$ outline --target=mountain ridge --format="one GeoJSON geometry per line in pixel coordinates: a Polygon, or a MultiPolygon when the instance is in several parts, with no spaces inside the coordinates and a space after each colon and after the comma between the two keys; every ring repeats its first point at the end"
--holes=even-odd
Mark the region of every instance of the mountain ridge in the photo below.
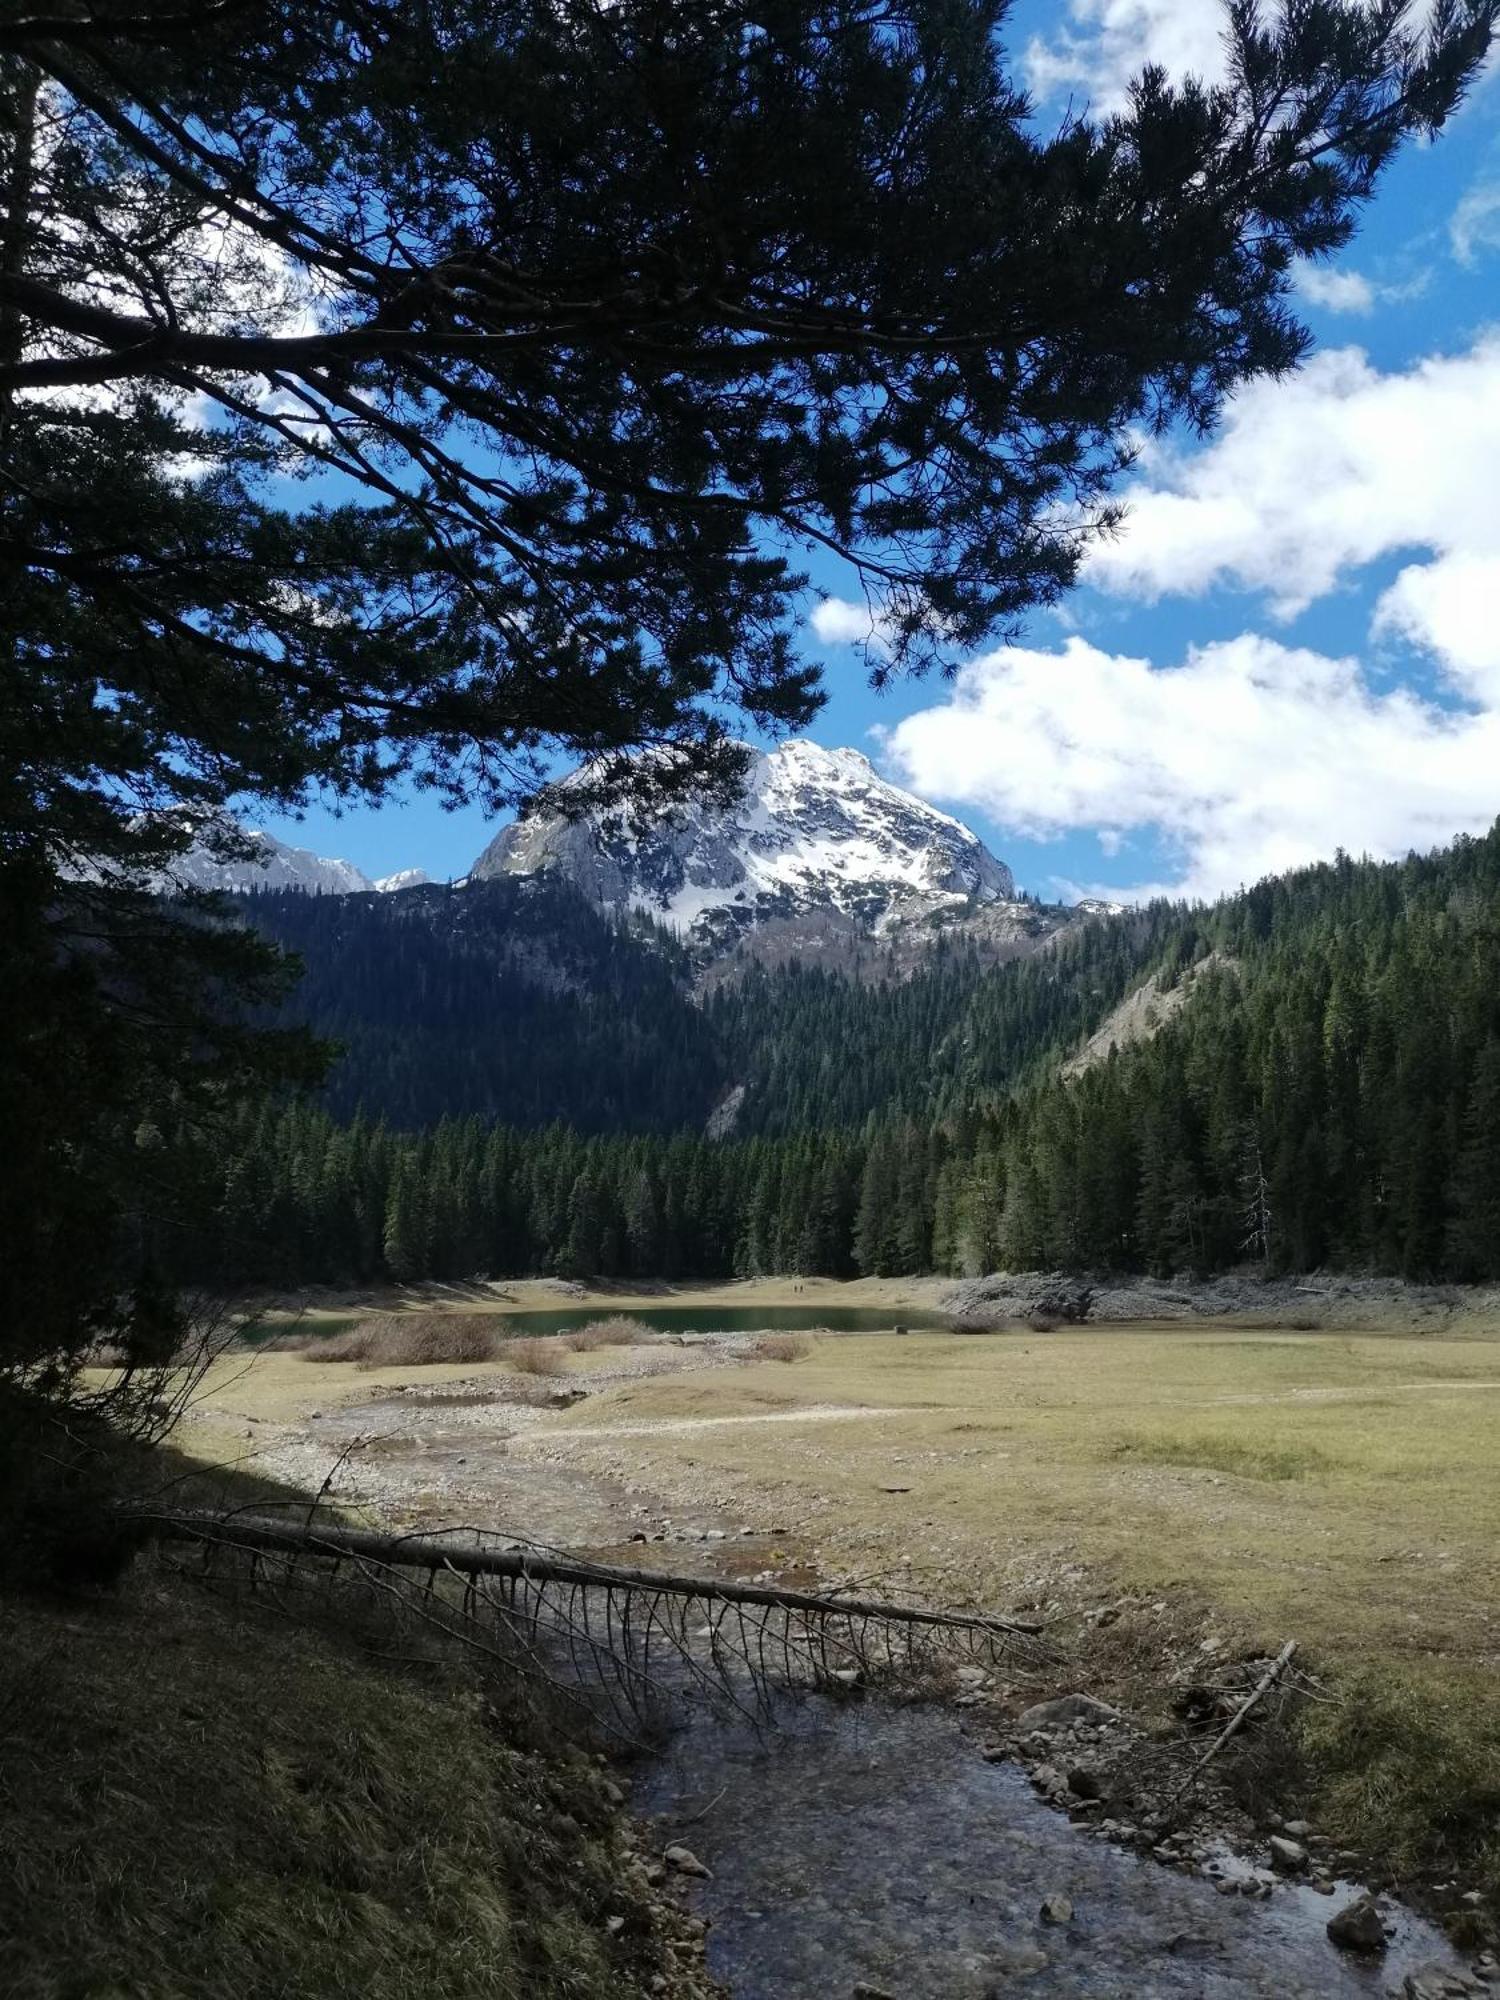
{"type": "Polygon", "coordinates": [[[1018,893],[1012,871],[962,822],[881,777],[862,752],[795,739],[768,751],[750,751],[743,794],[729,807],[686,806],[646,822],[623,808],[566,812],[567,779],[555,791],[564,802],[502,828],[474,864],[470,877],[559,875],[603,911],[644,915],[679,933],[701,964],[749,956],[770,963],[797,957],[837,965],[867,943],[908,958],[941,933],[968,928],[976,942],[1003,952],[1027,949],[1069,917],[1038,921],[1039,906],[1018,893]]]}

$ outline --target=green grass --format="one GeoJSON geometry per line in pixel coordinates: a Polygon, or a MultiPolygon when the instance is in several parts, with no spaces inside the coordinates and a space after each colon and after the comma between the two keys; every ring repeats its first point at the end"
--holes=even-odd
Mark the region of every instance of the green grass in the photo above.
{"type": "Polygon", "coordinates": [[[257,1600],[212,1594],[145,1558],[118,1595],[62,1605],[12,1599],[0,1604],[0,1989],[14,2000],[240,2000],[240,1996],[352,1996],[382,2000],[629,2000],[667,1960],[614,1844],[613,1815],[593,1764],[494,1703],[494,1692],[451,1664],[375,1657],[414,1651],[410,1634],[311,1627],[257,1600]],[[611,1913],[628,1919],[620,1938],[606,1931],[611,1913]]]}
{"type": "Polygon", "coordinates": [[[1183,1467],[1221,1472],[1244,1478],[1282,1481],[1299,1479],[1331,1469],[1335,1461],[1315,1446],[1305,1443],[1295,1448],[1198,1433],[1177,1436],[1139,1435],[1120,1438],[1110,1449],[1113,1457],[1123,1462],[1183,1467]]]}
{"type": "Polygon", "coordinates": [[[1319,1782],[1321,1822],[1333,1836],[1369,1844],[1378,1832],[1377,1850],[1399,1876],[1418,1879],[1453,1878],[1465,1885],[1500,1889],[1500,1736],[1494,1729],[1494,1676],[1432,1666],[1397,1668],[1378,1662],[1350,1669],[1340,1677],[1338,1702],[1305,1710],[1298,1729],[1298,1751],[1319,1782]]]}

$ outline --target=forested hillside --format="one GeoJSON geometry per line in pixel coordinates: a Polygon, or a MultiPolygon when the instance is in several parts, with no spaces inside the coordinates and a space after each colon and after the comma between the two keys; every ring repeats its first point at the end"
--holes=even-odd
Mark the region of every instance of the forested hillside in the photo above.
{"type": "Polygon", "coordinates": [[[574,891],[551,881],[504,878],[457,888],[426,887],[389,895],[258,894],[245,899],[244,914],[254,927],[297,954],[303,969],[289,1009],[339,1047],[322,1102],[335,1118],[346,1119],[363,1110],[398,1127],[420,1129],[446,1116],[474,1115],[528,1126],[563,1120],[584,1131],[668,1131],[702,1122],[723,1084],[711,1027],[687,996],[682,955],[666,933],[641,923],[628,931],[612,925],[574,891]]]}
{"type": "Polygon", "coordinates": [[[310,896],[287,892],[248,897],[243,912],[258,930],[296,952],[304,969],[289,1009],[340,1048],[322,1102],[337,1119],[361,1113],[401,1129],[422,1129],[444,1116],[495,1118],[525,1128],[561,1120],[587,1132],[667,1131],[702,1125],[730,1086],[746,1086],[734,1131],[743,1136],[858,1126],[871,1115],[947,1116],[1010,1088],[1047,1056],[1069,1050],[1159,957],[1182,915],[1166,904],[1110,922],[1083,923],[1002,975],[974,948],[938,945],[915,977],[872,983],[813,967],[754,968],[695,1003],[688,963],[671,934],[640,919],[614,924],[568,886],[543,875],[380,895],[310,896]]]}
{"type": "MultiPolygon", "coordinates": [[[[195,1174],[215,1188],[215,1224],[179,1249],[192,1275],[248,1281],[473,1275],[490,1271],[709,1277],[795,1269],[839,1275],[1061,1265],[1168,1272],[1249,1262],[1280,1271],[1330,1265],[1477,1278],[1500,1274],[1500,832],[1394,866],[1340,861],[1266,883],[1206,911],[1164,905],[1081,930],[1043,958],[994,970],[941,954],[918,979],[874,989],[812,972],[759,973],[696,1009],[673,984],[670,954],[614,934],[591,945],[616,983],[598,1009],[587,994],[519,1001],[497,1020],[482,1013],[495,994],[493,940],[471,961],[450,937],[440,961],[467,976],[443,1034],[456,1077],[481,1072],[518,1093],[529,1064],[539,1111],[548,1077],[587,1057],[545,1129],[474,1113],[409,1133],[367,1116],[348,1124],[307,1102],[268,1107],[196,1161],[195,1174]],[[1166,989],[1199,965],[1188,1003],[1156,1033],[1068,1080],[1057,1064],[1149,970],[1166,989]],[[705,1139],[696,1112],[727,1077],[749,1085],[742,1129],[730,1140],[705,1139]],[[610,1074],[612,1036],[638,1063],[610,1074]],[[507,1045],[496,1059],[467,1049],[475,1037],[507,1045]],[[624,1084],[655,1094],[627,1102],[624,1084]]],[[[400,966],[384,1048],[395,1051],[435,982],[398,898],[385,947],[400,966]]],[[[352,925],[354,988],[379,995],[386,977],[362,906],[352,925]]],[[[340,936],[338,906],[302,903],[306,939],[340,936]]],[[[337,977],[330,959],[303,995],[311,1018],[330,1027],[316,1000],[337,977]]]]}

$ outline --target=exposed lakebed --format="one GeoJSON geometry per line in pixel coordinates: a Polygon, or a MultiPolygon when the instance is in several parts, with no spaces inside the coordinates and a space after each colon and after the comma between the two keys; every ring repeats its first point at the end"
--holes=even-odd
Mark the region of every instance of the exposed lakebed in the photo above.
{"type": "Polygon", "coordinates": [[[691,1908],[709,1920],[708,1964],[738,2000],[845,2000],[860,1981],[905,2000],[983,2000],[1019,1992],[1047,2000],[1365,2000],[1399,1990],[1405,1972],[1452,1956],[1436,1929],[1401,1911],[1386,1959],[1367,1963],[1345,1957],[1325,1937],[1327,1919],[1356,1888],[1330,1898],[1298,1885],[1280,1884],[1268,1902],[1220,1894],[1207,1879],[1189,1877],[1086,1836],[1040,1802],[1017,1767],[985,1763],[956,1715],[938,1708],[810,1699],[783,1704],[775,1729],[763,1735],[706,1710],[691,1716],[658,1760],[638,1771],[632,1808],[653,1822],[661,1843],[686,1842],[712,1871],[713,1880],[691,1883],[691,1908]],[[1074,1906],[1071,1922],[1048,1925],[1040,1916],[1043,1900],[1059,1893],[1074,1906]]]}

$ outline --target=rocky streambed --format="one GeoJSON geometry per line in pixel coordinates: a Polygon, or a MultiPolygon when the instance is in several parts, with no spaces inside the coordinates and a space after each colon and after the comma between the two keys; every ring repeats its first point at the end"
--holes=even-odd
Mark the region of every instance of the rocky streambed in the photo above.
{"type": "MultiPolygon", "coordinates": [[[[1343,2000],[1343,1995],[1433,2000],[1500,1993],[1500,1971],[1491,1960],[1461,1968],[1439,1931],[1392,1904],[1377,1906],[1378,1951],[1348,1953],[1329,1941],[1328,1920],[1360,1899],[1359,1864],[1295,1823],[1279,1830],[1283,1853],[1220,1796],[1163,1810],[1183,1771],[1180,1744],[1155,1772],[1150,1732],[1097,1713],[1038,1728],[1011,1687],[968,1683],[959,1667],[943,1702],[899,1703],[868,1694],[779,1700],[772,1725],[755,1732],[714,1707],[688,1706],[663,1752],[635,1769],[632,1809],[650,1828],[641,1854],[688,1847],[706,1872],[649,1863],[705,1925],[708,1967],[735,2000],[990,2000],[1017,1992],[1089,2000],[1343,2000]]],[[[617,1560],[650,1562],[642,1543],[692,1544],[667,1566],[807,1586],[819,1580],[796,1530],[726,1509],[721,1496],[649,1491],[628,1459],[634,1427],[618,1415],[598,1435],[622,1446],[608,1473],[573,1456],[586,1430],[553,1431],[546,1418],[556,1384],[515,1405],[478,1380],[376,1395],[274,1424],[249,1420],[267,1466],[314,1489],[333,1469],[369,1508],[404,1525],[524,1523],[552,1543],[617,1560]]],[[[618,1369],[715,1365],[718,1353],[632,1351],[618,1369]]],[[[1265,1663],[1250,1660],[1236,1670],[1253,1681],[1265,1663]]]]}
{"type": "Polygon", "coordinates": [[[707,1966],[737,2000],[993,2000],[1020,1993],[1055,2000],[1370,2000],[1389,1994],[1424,2000],[1500,1991],[1500,1973],[1460,1969],[1439,1932],[1395,1905],[1382,1909],[1384,1950],[1363,1956],[1336,1948],[1326,1933],[1330,1914],[1360,1896],[1359,1884],[1335,1881],[1332,1895],[1225,1855],[1208,1858],[1208,1872],[1187,1874],[1105,1837],[1090,1839],[1044,1803],[1021,1767],[985,1760],[961,1715],[942,1707],[812,1697],[782,1705],[773,1731],[757,1731],[707,1710],[690,1717],[658,1760],[638,1771],[632,1800],[689,1908],[707,1922],[707,1966]]]}

